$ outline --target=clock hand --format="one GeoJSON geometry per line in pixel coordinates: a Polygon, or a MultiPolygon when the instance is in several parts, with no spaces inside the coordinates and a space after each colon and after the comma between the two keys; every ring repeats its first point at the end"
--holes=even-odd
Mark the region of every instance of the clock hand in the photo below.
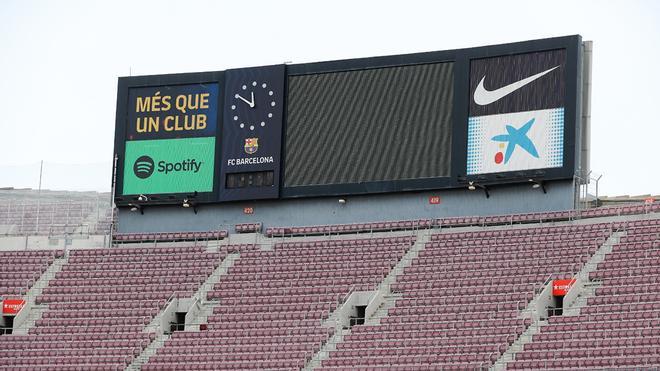
{"type": "Polygon", "coordinates": [[[251,108],[254,108],[255,104],[254,99],[254,94],[255,93],[251,92],[251,102],[249,104],[251,108]]]}
{"type": "Polygon", "coordinates": [[[235,97],[241,100],[247,104],[251,107],[255,106],[254,105],[254,99],[251,100],[253,101],[249,101],[241,96],[242,95],[236,94],[235,97]]]}

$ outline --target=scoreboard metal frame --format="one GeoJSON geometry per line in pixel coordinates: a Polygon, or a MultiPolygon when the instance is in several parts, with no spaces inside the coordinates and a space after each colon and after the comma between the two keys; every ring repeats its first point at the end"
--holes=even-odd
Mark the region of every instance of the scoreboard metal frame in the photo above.
{"type": "MultiPolygon", "coordinates": [[[[234,191],[231,197],[223,197],[218,192],[225,180],[220,178],[220,166],[223,162],[221,145],[226,123],[225,71],[130,77],[119,78],[115,134],[115,153],[118,157],[116,167],[115,202],[122,207],[136,200],[134,195],[122,196],[123,175],[128,92],[133,87],[176,85],[214,82],[219,84],[218,113],[213,191],[196,195],[196,202],[205,203],[251,200],[262,198],[280,199],[430,190],[460,188],[466,187],[469,181],[485,186],[526,182],[530,179],[548,181],[573,178],[579,159],[579,127],[581,111],[581,94],[582,38],[578,35],[463,49],[355,59],[287,65],[282,68],[284,79],[280,157],[277,162],[279,176],[276,180],[279,190],[274,195],[271,191],[268,197],[259,197],[253,188],[243,195],[234,191]],[[285,187],[285,161],[287,129],[287,82],[290,77],[436,63],[452,62],[454,76],[453,93],[450,176],[420,179],[408,179],[355,183],[285,187]],[[467,175],[468,126],[470,99],[470,61],[486,58],[565,49],[565,65],[563,78],[565,82],[565,93],[563,145],[563,166],[519,171],[508,171],[471,175],[467,175]]],[[[178,204],[187,194],[148,195],[150,204],[178,204]]]]}

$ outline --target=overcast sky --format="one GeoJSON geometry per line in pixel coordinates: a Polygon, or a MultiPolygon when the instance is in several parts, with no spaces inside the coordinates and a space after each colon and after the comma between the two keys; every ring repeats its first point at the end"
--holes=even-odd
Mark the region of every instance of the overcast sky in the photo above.
{"type": "Polygon", "coordinates": [[[594,42],[591,160],[592,171],[604,174],[599,186],[601,195],[660,193],[660,121],[652,115],[660,103],[660,2],[656,1],[410,1],[212,1],[52,1],[4,0],[0,2],[0,186],[38,187],[39,160],[45,160],[43,188],[79,190],[109,190],[115,113],[117,76],[205,71],[291,62],[298,63],[452,49],[576,34],[594,42]]]}

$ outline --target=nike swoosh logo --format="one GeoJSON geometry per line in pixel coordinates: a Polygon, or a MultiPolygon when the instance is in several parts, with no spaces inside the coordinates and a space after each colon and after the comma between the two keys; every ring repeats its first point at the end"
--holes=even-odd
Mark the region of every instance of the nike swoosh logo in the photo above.
{"type": "Polygon", "coordinates": [[[506,96],[558,68],[560,66],[556,66],[547,70],[510,84],[495,90],[489,91],[484,88],[485,74],[479,83],[474,93],[474,100],[476,104],[484,106],[492,103],[506,96]]]}

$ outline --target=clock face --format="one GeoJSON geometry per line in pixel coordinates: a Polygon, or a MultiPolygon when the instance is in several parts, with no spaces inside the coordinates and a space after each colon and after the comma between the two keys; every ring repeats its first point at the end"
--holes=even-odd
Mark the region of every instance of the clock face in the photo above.
{"type": "Polygon", "coordinates": [[[241,84],[239,89],[234,92],[231,101],[231,125],[242,131],[253,132],[261,128],[267,128],[272,122],[277,108],[276,95],[274,91],[274,87],[269,86],[268,82],[264,81],[252,80],[241,84]]]}

